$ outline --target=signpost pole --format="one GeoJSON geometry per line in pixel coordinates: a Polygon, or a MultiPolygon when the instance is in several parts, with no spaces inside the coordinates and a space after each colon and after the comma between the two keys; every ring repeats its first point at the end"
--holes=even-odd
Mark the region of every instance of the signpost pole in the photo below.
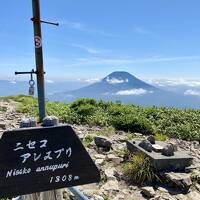
{"type": "Polygon", "coordinates": [[[41,123],[45,116],[45,98],[44,79],[43,58],[42,41],[41,27],[40,14],[40,0],[32,0],[33,14],[33,18],[32,18],[34,30],[34,34],[35,50],[36,69],[37,79],[38,100],[39,110],[39,117],[41,123]]]}

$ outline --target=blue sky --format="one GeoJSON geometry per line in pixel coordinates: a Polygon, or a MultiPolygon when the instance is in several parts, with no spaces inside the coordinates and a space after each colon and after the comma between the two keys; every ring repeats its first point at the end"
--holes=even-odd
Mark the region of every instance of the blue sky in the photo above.
{"type": "MultiPolygon", "coordinates": [[[[200,1],[198,0],[89,0],[41,0],[41,15],[43,20],[47,20],[59,22],[61,26],[57,27],[42,24],[44,61],[46,74],[46,78],[54,80],[61,80],[83,78],[95,78],[102,77],[114,71],[127,71],[139,77],[148,78],[198,78],[200,74],[200,1]]],[[[0,23],[0,35],[1,39],[0,52],[0,79],[13,79],[15,70],[29,70],[35,67],[33,37],[33,28],[30,19],[32,16],[32,7],[31,0],[7,0],[1,2],[0,23]]]]}

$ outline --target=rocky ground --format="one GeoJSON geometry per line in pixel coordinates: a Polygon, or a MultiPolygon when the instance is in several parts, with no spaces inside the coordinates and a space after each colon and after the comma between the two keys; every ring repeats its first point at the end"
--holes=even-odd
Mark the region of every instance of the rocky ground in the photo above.
{"type": "MultiPolygon", "coordinates": [[[[126,151],[126,144],[125,140],[132,139],[133,135],[119,131],[117,132],[111,128],[106,128],[102,129],[98,127],[91,127],[79,125],[72,125],[83,142],[90,155],[100,169],[102,176],[101,182],[97,184],[91,184],[79,187],[89,199],[94,200],[141,200],[145,199],[158,200],[200,200],[200,146],[198,142],[190,142],[174,139],[170,139],[170,142],[177,143],[179,150],[185,150],[189,152],[189,154],[193,156],[194,161],[191,169],[181,173],[170,173],[166,174],[169,180],[174,183],[172,187],[164,185],[146,185],[140,186],[128,184],[123,174],[122,168],[124,160],[124,156],[122,152],[126,151]],[[101,146],[98,142],[99,137],[95,139],[96,136],[104,138],[107,138],[106,145],[111,145],[112,147],[108,152],[96,146],[101,146]],[[182,187],[186,186],[190,188],[187,192],[183,192],[182,187]]],[[[13,102],[9,103],[0,101],[0,135],[6,130],[20,127],[19,126],[19,122],[24,116],[16,112],[16,103],[13,102]]],[[[69,199],[67,189],[64,193],[64,198],[69,199]]],[[[138,137],[142,137],[142,135],[135,133],[134,136],[138,137]]]]}

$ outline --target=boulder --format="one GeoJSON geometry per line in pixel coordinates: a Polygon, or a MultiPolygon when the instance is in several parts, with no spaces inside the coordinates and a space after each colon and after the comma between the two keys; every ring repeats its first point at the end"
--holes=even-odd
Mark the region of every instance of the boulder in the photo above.
{"type": "Polygon", "coordinates": [[[23,118],[20,122],[20,128],[21,128],[36,127],[37,123],[35,118],[23,118]]]}
{"type": "Polygon", "coordinates": [[[46,126],[44,127],[49,126],[55,126],[59,124],[59,120],[58,117],[54,116],[48,116],[44,118],[43,121],[42,126],[46,126]]]}
{"type": "Polygon", "coordinates": [[[151,135],[147,137],[147,139],[151,144],[155,144],[155,137],[152,135],[151,135]]]}
{"type": "Polygon", "coordinates": [[[190,174],[183,173],[179,173],[169,172],[170,173],[165,173],[166,178],[173,183],[178,187],[186,191],[189,189],[192,184],[191,177],[190,179],[190,174]]]}
{"type": "Polygon", "coordinates": [[[171,144],[173,146],[174,152],[178,151],[178,144],[177,146],[176,142],[169,142],[169,144],[171,144]]]}
{"type": "Polygon", "coordinates": [[[168,144],[163,148],[162,153],[162,155],[166,156],[170,157],[168,156],[173,156],[174,154],[174,148],[172,144],[168,144]]]}
{"type": "Polygon", "coordinates": [[[108,168],[106,169],[105,170],[105,174],[107,178],[107,180],[114,180],[117,178],[114,176],[116,173],[116,169],[114,168],[108,168]]]}
{"type": "Polygon", "coordinates": [[[94,139],[94,141],[97,147],[101,147],[106,149],[109,150],[110,150],[112,145],[111,141],[107,138],[106,137],[102,137],[96,136],[94,139]]]}
{"type": "Polygon", "coordinates": [[[123,161],[123,159],[114,155],[115,154],[108,154],[107,157],[107,161],[111,161],[118,165],[119,164],[123,161]]]}
{"type": "Polygon", "coordinates": [[[151,152],[152,152],[152,144],[147,140],[142,140],[139,144],[139,146],[146,150],[146,151],[151,152]]]}
{"type": "Polygon", "coordinates": [[[149,198],[150,198],[154,197],[156,193],[155,194],[155,189],[154,191],[153,187],[148,186],[146,187],[142,187],[141,189],[141,193],[145,196],[149,198]]]}
{"type": "Polygon", "coordinates": [[[6,124],[4,123],[0,123],[0,129],[1,129],[5,130],[6,128],[6,124]]]}

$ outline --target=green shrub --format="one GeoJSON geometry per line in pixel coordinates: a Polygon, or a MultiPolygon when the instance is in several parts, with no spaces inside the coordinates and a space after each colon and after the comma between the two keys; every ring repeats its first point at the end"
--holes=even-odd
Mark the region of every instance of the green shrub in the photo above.
{"type": "Polygon", "coordinates": [[[94,99],[81,99],[77,100],[72,103],[71,102],[70,108],[74,110],[78,110],[80,106],[85,105],[91,105],[96,106],[97,105],[97,101],[94,99]]]}
{"type": "Polygon", "coordinates": [[[134,111],[133,107],[129,105],[125,105],[117,104],[112,103],[112,105],[111,103],[107,110],[108,114],[112,116],[117,116],[125,114],[123,115],[132,114],[134,113],[134,111]]]}
{"type": "Polygon", "coordinates": [[[169,139],[167,135],[158,133],[156,133],[155,136],[155,140],[158,141],[167,141],[169,139]]]}
{"type": "Polygon", "coordinates": [[[142,117],[134,117],[133,115],[129,114],[125,115],[123,115],[113,118],[111,123],[116,129],[121,130],[128,132],[128,131],[133,132],[138,132],[144,134],[151,134],[153,133],[153,129],[149,121],[146,119],[142,117]]]}
{"type": "Polygon", "coordinates": [[[75,114],[76,112],[79,118],[81,123],[89,123],[89,117],[91,117],[95,112],[96,108],[95,106],[90,104],[85,104],[87,105],[80,105],[75,112],[75,114]]]}
{"type": "Polygon", "coordinates": [[[88,135],[84,138],[83,142],[85,145],[85,146],[89,147],[93,141],[94,140],[94,136],[92,135],[88,135]]]}
{"type": "MultiPolygon", "coordinates": [[[[144,107],[132,105],[125,105],[117,103],[111,102],[97,101],[93,99],[80,99],[70,104],[59,103],[53,102],[46,102],[46,111],[48,115],[53,115],[58,116],[61,121],[67,123],[83,124],[103,126],[112,126],[116,128],[116,130],[121,130],[129,132],[139,132],[143,134],[161,133],[166,136],[189,140],[195,140],[200,141],[200,110],[186,109],[164,108],[148,107],[144,107]]],[[[33,116],[38,118],[38,106],[37,99],[29,96],[20,95],[18,96],[1,97],[0,100],[10,102],[14,101],[18,103],[17,111],[23,113],[28,116],[33,116]]],[[[161,135],[157,138],[163,139],[161,135]]]]}
{"type": "Polygon", "coordinates": [[[145,155],[141,153],[142,154],[138,154],[132,157],[132,160],[123,165],[123,169],[124,173],[128,178],[131,182],[142,185],[144,183],[149,183],[160,182],[160,180],[158,176],[154,167],[153,167],[151,162],[149,158],[145,155]]]}
{"type": "Polygon", "coordinates": [[[104,126],[108,126],[109,118],[108,114],[101,109],[96,110],[93,114],[92,112],[88,120],[88,124],[90,125],[94,125],[103,127],[104,126]]]}

